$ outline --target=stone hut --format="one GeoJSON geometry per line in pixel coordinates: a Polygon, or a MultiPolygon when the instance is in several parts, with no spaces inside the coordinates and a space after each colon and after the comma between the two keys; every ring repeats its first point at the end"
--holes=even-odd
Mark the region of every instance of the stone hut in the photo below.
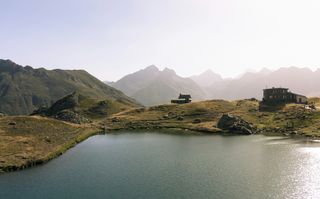
{"type": "Polygon", "coordinates": [[[263,102],[269,104],[289,103],[294,103],[307,104],[307,97],[302,95],[290,92],[288,88],[277,88],[273,87],[273,88],[264,89],[263,92],[263,102]]]}
{"type": "Polygon", "coordinates": [[[190,103],[191,101],[191,95],[189,94],[180,94],[178,98],[178,99],[171,100],[171,103],[180,104],[190,103]]]}

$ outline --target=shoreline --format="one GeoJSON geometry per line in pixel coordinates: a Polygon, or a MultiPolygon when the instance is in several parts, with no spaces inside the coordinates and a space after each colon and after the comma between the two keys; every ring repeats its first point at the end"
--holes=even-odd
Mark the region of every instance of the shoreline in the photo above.
{"type": "Polygon", "coordinates": [[[143,132],[150,131],[159,131],[160,133],[180,135],[200,135],[198,136],[207,135],[234,136],[248,136],[261,135],[269,137],[276,136],[286,137],[290,139],[305,139],[316,140],[320,137],[309,137],[305,135],[287,135],[276,133],[259,133],[248,135],[235,134],[231,132],[227,132],[220,130],[221,131],[216,131],[208,129],[200,129],[188,128],[190,129],[175,127],[167,127],[165,128],[143,129],[125,129],[127,128],[109,130],[105,133],[101,128],[100,131],[96,129],[94,130],[88,129],[82,134],[81,134],[74,139],[60,146],[57,150],[50,153],[45,156],[45,157],[30,161],[24,164],[20,165],[9,165],[0,169],[0,175],[6,173],[12,172],[19,171],[41,165],[45,164],[54,159],[62,155],[70,149],[76,146],[80,143],[86,140],[91,137],[98,135],[105,135],[115,133],[122,133],[125,131],[130,131],[133,133],[143,132]],[[167,132],[168,130],[173,132],[167,132]]]}
{"type": "Polygon", "coordinates": [[[6,173],[17,171],[19,171],[36,166],[45,164],[46,163],[62,155],[70,149],[74,147],[78,144],[84,141],[93,136],[101,134],[105,134],[96,129],[94,130],[89,130],[84,130],[86,131],[82,134],[81,134],[74,139],[69,141],[62,145],[56,150],[51,152],[44,157],[38,159],[27,161],[26,163],[19,165],[9,165],[2,168],[0,168],[0,175],[6,173]]]}

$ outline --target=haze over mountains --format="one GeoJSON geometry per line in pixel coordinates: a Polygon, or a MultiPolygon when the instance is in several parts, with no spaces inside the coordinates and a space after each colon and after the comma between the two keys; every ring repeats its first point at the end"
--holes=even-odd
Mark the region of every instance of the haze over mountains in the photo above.
{"type": "Polygon", "coordinates": [[[309,97],[316,96],[320,96],[320,71],[319,69],[314,72],[308,68],[288,67],[290,68],[281,68],[275,71],[271,71],[264,69],[259,72],[254,73],[250,72],[246,73],[239,78],[224,80],[211,85],[205,88],[209,98],[219,98],[232,100],[237,99],[249,98],[254,97],[258,99],[262,99],[262,89],[269,87],[287,87],[293,92],[308,96],[309,97]]]}
{"type": "Polygon", "coordinates": [[[213,99],[224,99],[228,100],[252,98],[262,99],[262,89],[269,87],[287,87],[293,92],[311,97],[320,95],[320,69],[313,71],[308,68],[289,67],[280,69],[273,71],[265,68],[257,72],[248,72],[237,78],[233,78],[223,79],[220,75],[208,70],[198,75],[191,76],[190,78],[184,78],[179,76],[172,70],[167,68],[162,71],[155,66],[150,66],[144,69],[128,75],[115,82],[109,84],[145,105],[153,105],[169,103],[171,99],[176,98],[179,93],[186,93],[191,94],[194,100],[213,99]]]}
{"type": "Polygon", "coordinates": [[[40,107],[44,106],[48,107],[58,100],[67,95],[76,91],[81,95],[100,101],[102,100],[114,107],[107,107],[108,110],[120,110],[119,107],[133,107],[141,104],[148,106],[170,103],[170,100],[177,98],[180,93],[191,94],[193,101],[209,99],[224,99],[228,100],[253,98],[262,99],[262,89],[269,87],[287,87],[293,92],[308,96],[320,96],[320,69],[313,71],[308,68],[289,67],[271,71],[267,69],[263,69],[258,72],[248,72],[237,78],[223,79],[220,75],[208,70],[200,74],[187,78],[178,76],[175,71],[167,68],[160,70],[154,65],[125,76],[116,82],[108,82],[109,86],[94,77],[85,71],[81,70],[47,70],[43,68],[35,69],[29,66],[21,66],[9,60],[0,60],[0,112],[12,115],[29,114],[40,107]]]}
{"type": "Polygon", "coordinates": [[[43,106],[50,106],[59,99],[75,91],[90,98],[98,100],[107,100],[114,106],[136,106],[137,102],[123,94],[122,92],[106,85],[102,82],[83,70],[47,70],[43,68],[35,69],[29,66],[24,67],[9,60],[0,60],[0,112],[12,115],[19,115],[30,114],[36,109],[43,106]]]}
{"type": "Polygon", "coordinates": [[[162,71],[153,65],[138,71],[134,73],[128,75],[122,78],[118,81],[112,84],[113,87],[122,91],[127,95],[135,99],[142,104],[147,106],[168,103],[170,99],[177,98],[180,93],[188,93],[192,95],[193,99],[200,100],[205,99],[205,94],[201,87],[197,85],[194,81],[189,78],[184,78],[177,75],[173,70],[166,68],[162,71]]]}

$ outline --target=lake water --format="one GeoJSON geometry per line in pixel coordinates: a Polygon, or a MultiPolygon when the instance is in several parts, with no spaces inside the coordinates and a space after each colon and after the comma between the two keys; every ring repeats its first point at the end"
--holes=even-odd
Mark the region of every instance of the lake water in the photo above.
{"type": "Polygon", "coordinates": [[[0,175],[0,199],[18,198],[27,199],[57,199],[134,198],[190,198],[194,199],[207,198],[231,199],[236,198],[248,199],[253,198],[320,198],[320,144],[299,140],[276,137],[268,137],[260,135],[252,136],[228,136],[208,135],[202,136],[190,135],[186,136],[155,133],[120,133],[122,134],[101,135],[92,137],[61,156],[44,165],[21,171],[0,175]]]}

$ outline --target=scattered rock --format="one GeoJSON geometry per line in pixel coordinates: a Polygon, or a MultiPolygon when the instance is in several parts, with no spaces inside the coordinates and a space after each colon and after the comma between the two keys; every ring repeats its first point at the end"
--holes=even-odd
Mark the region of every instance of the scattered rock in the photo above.
{"type": "Polygon", "coordinates": [[[48,143],[51,143],[51,140],[49,136],[47,136],[43,139],[48,143]]]}
{"type": "Polygon", "coordinates": [[[181,121],[185,119],[181,116],[178,116],[177,119],[179,121],[181,121]]]}
{"type": "Polygon", "coordinates": [[[290,134],[293,135],[298,135],[298,131],[291,131],[290,134]]]}
{"type": "Polygon", "coordinates": [[[164,119],[168,119],[170,117],[168,115],[164,115],[163,117],[164,119]]]}
{"type": "Polygon", "coordinates": [[[250,123],[240,118],[240,117],[229,114],[223,114],[219,121],[218,122],[217,127],[223,130],[226,130],[232,133],[247,135],[255,134],[257,131],[255,127],[250,123]]]}
{"type": "Polygon", "coordinates": [[[8,116],[6,114],[2,113],[0,113],[0,118],[3,117],[8,116]]]}
{"type": "Polygon", "coordinates": [[[16,122],[12,121],[14,122],[9,122],[8,125],[15,126],[16,124],[16,122]]]}
{"type": "Polygon", "coordinates": [[[195,124],[201,123],[201,120],[200,119],[196,119],[192,122],[195,124]]]}
{"type": "Polygon", "coordinates": [[[75,112],[70,110],[65,110],[58,112],[55,116],[54,114],[54,118],[65,121],[78,124],[87,123],[88,123],[91,121],[86,118],[75,112]]]}
{"type": "Polygon", "coordinates": [[[115,117],[110,120],[113,122],[119,122],[121,121],[117,118],[115,117]]]}

